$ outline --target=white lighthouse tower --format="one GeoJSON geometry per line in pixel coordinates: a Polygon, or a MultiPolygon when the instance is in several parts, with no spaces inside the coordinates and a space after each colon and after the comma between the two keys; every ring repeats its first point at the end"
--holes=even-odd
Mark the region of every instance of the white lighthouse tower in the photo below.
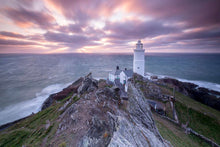
{"type": "Polygon", "coordinates": [[[136,73],[140,74],[140,75],[144,76],[145,68],[145,49],[143,49],[143,45],[139,39],[138,42],[136,45],[136,49],[134,49],[134,53],[133,64],[133,72],[136,73]]]}

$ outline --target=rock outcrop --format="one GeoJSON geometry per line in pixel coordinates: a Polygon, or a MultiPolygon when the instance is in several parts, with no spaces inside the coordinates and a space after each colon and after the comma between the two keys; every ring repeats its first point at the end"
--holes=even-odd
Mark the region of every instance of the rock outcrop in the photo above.
{"type": "Polygon", "coordinates": [[[131,81],[129,82],[128,91],[126,99],[121,97],[121,89],[118,87],[110,85],[104,80],[97,80],[93,79],[91,73],[83,78],[80,78],[75,82],[60,92],[50,95],[48,99],[42,104],[42,111],[29,117],[4,127],[6,131],[1,133],[0,142],[0,146],[67,146],[90,147],[103,147],[108,146],[113,147],[117,146],[124,147],[141,147],[156,146],[161,147],[172,146],[169,142],[163,139],[160,135],[153,120],[149,105],[145,97],[136,88],[131,81]],[[13,139],[15,135],[17,139],[13,139]]]}
{"type": "Polygon", "coordinates": [[[177,81],[179,80],[168,78],[162,78],[164,79],[160,79],[157,81],[163,84],[168,84],[176,88],[174,89],[190,97],[195,100],[200,102],[213,108],[217,110],[220,110],[220,92],[201,87],[198,87],[198,85],[192,83],[177,81]]]}
{"type": "MultiPolygon", "coordinates": [[[[60,142],[61,138],[65,138],[66,145],[87,146],[101,147],[106,146],[130,146],[134,147],[161,146],[172,146],[161,137],[156,127],[153,119],[151,113],[147,100],[143,97],[130,82],[129,86],[128,101],[123,103],[118,103],[120,100],[120,95],[119,91],[117,87],[113,87],[109,88],[111,86],[101,84],[97,81],[92,78],[91,75],[86,76],[77,90],[77,94],[76,95],[80,97],[80,100],[68,107],[60,116],[58,122],[59,122],[59,126],[54,137],[51,142],[52,147],[53,146],[60,142]],[[99,87],[98,85],[103,85],[99,87]]],[[[99,82],[103,82],[102,80],[99,82]]]]}
{"type": "MultiPolygon", "coordinates": [[[[163,79],[156,81],[149,80],[135,73],[132,78],[128,81],[128,91],[125,96],[123,91],[119,87],[111,85],[105,80],[96,80],[92,78],[91,72],[89,75],[80,78],[75,82],[60,92],[50,95],[48,99],[43,103],[41,111],[28,117],[1,127],[2,131],[0,136],[0,146],[74,146],[83,147],[81,146],[99,147],[108,146],[113,147],[117,146],[124,147],[141,147],[156,146],[160,147],[165,146],[173,146],[162,137],[166,137],[167,132],[161,136],[156,126],[152,116],[151,109],[161,114],[161,117],[168,119],[176,125],[180,125],[182,123],[178,123],[178,118],[172,117],[172,112],[178,104],[177,110],[180,122],[183,119],[180,114],[184,113],[185,117],[189,115],[188,111],[185,111],[185,104],[180,103],[177,98],[172,97],[172,90],[170,87],[175,86],[178,91],[183,93],[186,95],[192,95],[194,89],[205,93],[210,93],[210,90],[199,88],[193,84],[180,82],[177,80],[167,79],[163,79]],[[13,139],[15,135],[17,139],[13,139]],[[151,108],[149,105],[151,102],[151,108]]],[[[156,118],[157,122],[157,126],[160,127],[160,120],[156,118]]],[[[211,95],[218,95],[218,92],[211,92],[211,95]]],[[[196,122],[200,122],[201,118],[196,118],[196,122]]],[[[196,114],[197,111],[191,108],[190,109],[196,114]]],[[[205,114],[198,112],[200,114],[206,118],[205,114]]],[[[211,125],[215,124],[213,119],[211,125]]],[[[186,123],[185,128],[189,127],[186,123]]],[[[218,128],[214,126],[209,128],[218,128]]],[[[180,94],[181,96],[185,97],[184,95],[180,94]]],[[[154,113],[154,119],[156,113],[154,113]]],[[[190,121],[192,118],[190,115],[190,121]]]]}
{"type": "Polygon", "coordinates": [[[41,110],[43,110],[49,107],[54,101],[59,100],[60,100],[66,97],[71,93],[76,93],[79,87],[82,83],[82,81],[85,79],[81,77],[82,78],[80,78],[66,88],[65,88],[60,92],[53,94],[50,95],[44,102],[42,106],[41,110]]]}

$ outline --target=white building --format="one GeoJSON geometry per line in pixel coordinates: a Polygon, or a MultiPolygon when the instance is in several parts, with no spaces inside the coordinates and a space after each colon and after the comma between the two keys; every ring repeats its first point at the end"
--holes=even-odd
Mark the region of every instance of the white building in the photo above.
{"type": "Polygon", "coordinates": [[[134,53],[133,64],[133,72],[136,73],[140,74],[140,75],[144,76],[145,70],[145,49],[143,49],[143,45],[139,39],[138,42],[136,45],[136,49],[134,49],[134,53]]]}
{"type": "Polygon", "coordinates": [[[130,80],[131,76],[132,78],[133,72],[132,70],[127,70],[125,67],[125,70],[121,71],[120,76],[120,82],[123,86],[124,85],[125,90],[127,93],[128,83],[127,82],[129,78],[130,80]]]}
{"type": "Polygon", "coordinates": [[[144,52],[145,54],[145,49],[143,49],[143,45],[139,39],[138,42],[136,45],[136,49],[134,49],[133,69],[134,70],[127,70],[125,67],[125,70],[120,70],[118,65],[116,68],[116,71],[114,72],[109,73],[109,81],[113,82],[116,86],[118,86],[123,85],[125,89],[126,93],[127,92],[128,84],[128,79],[129,79],[133,76],[133,72],[137,73],[143,76],[144,76],[145,68],[145,57],[144,52]]]}
{"type": "Polygon", "coordinates": [[[109,81],[113,82],[116,86],[120,87],[121,86],[119,85],[124,86],[126,93],[127,91],[128,85],[127,83],[128,79],[132,77],[133,73],[133,71],[132,70],[128,70],[125,68],[124,70],[120,70],[118,66],[117,65],[116,70],[115,72],[110,72],[109,75],[109,81]]]}
{"type": "Polygon", "coordinates": [[[120,79],[120,74],[122,70],[119,69],[119,65],[118,67],[117,65],[116,70],[115,72],[110,72],[109,75],[109,81],[114,82],[115,82],[116,79],[120,79]]]}

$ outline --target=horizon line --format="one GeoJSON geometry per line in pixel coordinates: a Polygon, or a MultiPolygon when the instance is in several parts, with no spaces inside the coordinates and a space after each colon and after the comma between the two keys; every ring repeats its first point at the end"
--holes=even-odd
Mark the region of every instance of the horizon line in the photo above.
{"type": "MultiPolygon", "coordinates": [[[[62,53],[0,53],[1,55],[6,54],[30,54],[43,55],[58,54],[129,54],[129,55],[134,53],[132,52],[118,52],[120,53],[116,52],[106,53],[101,52],[91,53],[87,53],[71,52],[66,52],[62,53]]],[[[220,54],[220,52],[145,52],[145,56],[147,54],[220,54]]]]}

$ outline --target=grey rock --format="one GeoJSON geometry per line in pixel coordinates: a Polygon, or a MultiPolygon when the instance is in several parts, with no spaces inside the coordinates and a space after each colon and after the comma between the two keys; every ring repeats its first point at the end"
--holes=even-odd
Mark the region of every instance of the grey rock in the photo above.
{"type": "Polygon", "coordinates": [[[70,106],[67,104],[70,104],[71,100],[67,101],[60,109],[64,110],[57,121],[59,124],[56,133],[52,139],[51,144],[55,146],[64,136],[66,142],[68,146],[89,147],[103,147],[108,146],[112,147],[117,146],[123,147],[124,146],[136,147],[159,146],[172,146],[168,142],[161,137],[155,125],[147,100],[139,90],[135,86],[132,82],[127,83],[129,84],[127,96],[126,105],[121,104],[119,105],[118,101],[120,101],[120,95],[121,90],[117,87],[113,87],[111,88],[103,86],[98,88],[96,80],[93,79],[91,73],[84,78],[84,79],[78,89],[77,95],[81,97],[79,100],[70,106]]]}

